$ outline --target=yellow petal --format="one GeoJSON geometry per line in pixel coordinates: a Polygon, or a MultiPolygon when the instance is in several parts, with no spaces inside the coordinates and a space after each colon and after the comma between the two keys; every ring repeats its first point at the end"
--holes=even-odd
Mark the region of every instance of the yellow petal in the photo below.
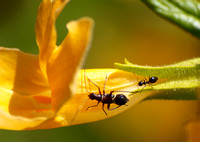
{"type": "Polygon", "coordinates": [[[27,96],[32,95],[43,92],[49,90],[48,82],[47,82],[45,77],[41,71],[38,62],[38,57],[39,56],[26,53],[24,53],[18,50],[19,49],[3,48],[1,46],[0,51],[0,65],[1,63],[0,70],[0,87],[5,89],[12,90],[17,93],[21,95],[27,96]]]}
{"type": "Polygon", "coordinates": [[[38,56],[30,54],[24,53],[16,49],[0,48],[0,65],[1,63],[0,70],[0,109],[1,113],[0,120],[0,128],[8,129],[19,129],[17,130],[23,129],[26,127],[31,127],[39,124],[46,119],[52,117],[54,113],[51,109],[51,96],[49,87],[45,77],[42,71],[40,70],[38,60],[38,56]],[[8,127],[6,128],[7,122],[9,123],[8,127]],[[25,120],[24,124],[19,125],[25,120]],[[35,120],[37,122],[34,124],[35,120]],[[14,123],[10,123],[11,121],[14,123]],[[17,124],[15,123],[20,122],[17,124]],[[39,118],[42,117],[42,119],[39,118]]]}
{"type": "Polygon", "coordinates": [[[61,11],[69,0],[43,0],[39,7],[37,16],[36,27],[35,25],[36,40],[39,47],[40,53],[39,55],[40,59],[40,65],[44,73],[46,72],[46,63],[48,59],[51,55],[53,51],[56,47],[57,35],[55,27],[55,22],[56,18],[61,11]]]}
{"type": "MultiPolygon", "coordinates": [[[[88,99],[89,92],[90,93],[99,93],[97,87],[87,80],[85,83],[84,78],[84,71],[82,70],[79,74],[78,78],[77,87],[77,91],[75,95],[68,101],[67,101],[57,113],[57,118],[56,116],[55,121],[59,122],[64,126],[77,124],[90,122],[108,118],[117,114],[124,111],[125,110],[136,104],[142,100],[147,96],[150,94],[145,94],[141,95],[140,93],[136,94],[129,95],[130,93],[119,92],[115,92],[119,94],[124,94],[129,98],[129,102],[126,104],[129,106],[123,106],[115,110],[109,111],[106,109],[107,105],[105,105],[105,110],[107,111],[108,115],[109,116],[106,116],[102,109],[102,103],[101,103],[96,107],[92,108],[87,111],[86,112],[87,107],[97,104],[97,101],[88,99]],[[87,87],[88,93],[86,90],[87,87]]],[[[101,91],[103,90],[105,81],[105,77],[107,76],[108,78],[105,89],[106,93],[108,93],[113,90],[118,91],[131,91],[135,89],[139,89],[137,87],[137,80],[133,74],[128,72],[122,71],[120,71],[116,69],[87,69],[89,70],[85,70],[86,76],[98,86],[100,87],[101,91]]],[[[112,103],[111,108],[115,107],[118,105],[113,104],[112,103]]]]}
{"type": "Polygon", "coordinates": [[[76,75],[79,70],[85,54],[87,50],[91,40],[91,36],[93,27],[93,22],[91,19],[87,18],[82,18],[82,19],[68,23],[67,26],[69,32],[67,36],[58,48],[56,48],[52,54],[52,55],[48,62],[47,67],[47,74],[50,86],[52,93],[52,104],[54,109],[57,110],[74,92],[73,93],[75,83],[74,83],[76,75]]]}
{"type": "Polygon", "coordinates": [[[44,117],[38,117],[31,119],[18,116],[14,116],[6,113],[4,111],[0,110],[0,129],[18,130],[20,130],[29,129],[38,125],[45,121],[48,118],[44,117]]]}

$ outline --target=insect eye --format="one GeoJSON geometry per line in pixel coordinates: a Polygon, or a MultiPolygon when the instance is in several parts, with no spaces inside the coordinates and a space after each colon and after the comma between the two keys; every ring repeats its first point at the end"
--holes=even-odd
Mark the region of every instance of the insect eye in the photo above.
{"type": "Polygon", "coordinates": [[[114,100],[115,104],[119,105],[123,105],[127,103],[129,100],[125,95],[121,94],[117,94],[114,100]]]}
{"type": "Polygon", "coordinates": [[[95,93],[91,93],[88,95],[91,100],[94,100],[96,98],[96,94],[95,93]]]}

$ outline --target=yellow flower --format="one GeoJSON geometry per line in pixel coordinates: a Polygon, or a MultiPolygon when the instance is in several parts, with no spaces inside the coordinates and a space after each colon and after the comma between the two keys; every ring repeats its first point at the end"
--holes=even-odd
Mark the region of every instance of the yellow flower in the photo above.
{"type": "MultiPolygon", "coordinates": [[[[39,6],[35,30],[37,43],[39,47],[40,55],[33,55],[22,52],[16,49],[1,48],[0,53],[1,70],[0,73],[1,78],[0,81],[1,85],[0,92],[1,97],[0,102],[0,128],[5,129],[15,129],[13,130],[31,129],[45,122],[50,119],[52,119],[56,116],[56,112],[60,109],[64,102],[70,98],[74,94],[75,80],[76,75],[79,70],[82,60],[90,42],[93,24],[93,21],[89,18],[84,18],[68,23],[67,27],[69,31],[67,36],[59,46],[56,46],[56,37],[55,22],[56,18],[69,0],[57,0],[53,1],[49,0],[43,0],[39,6]]],[[[50,125],[47,127],[55,127],[57,126],[50,125]]]]}
{"type": "MultiPolygon", "coordinates": [[[[56,37],[55,20],[68,1],[69,0],[43,0],[39,6],[35,30],[36,34],[36,39],[39,49],[39,55],[34,55],[22,52],[17,49],[4,48],[0,47],[0,120],[0,129],[20,130],[45,129],[65,126],[88,122],[107,118],[101,109],[101,104],[98,108],[91,109],[86,112],[86,108],[97,102],[88,99],[88,93],[85,88],[86,88],[92,92],[98,92],[98,89],[90,83],[85,84],[83,77],[84,73],[83,71],[79,73],[82,62],[90,43],[93,26],[93,21],[89,18],[82,18],[76,21],[72,21],[67,24],[68,33],[66,37],[60,45],[56,47],[56,37]]],[[[103,88],[106,74],[108,78],[106,87],[106,91],[119,90],[124,88],[132,90],[131,88],[134,83],[133,74],[113,69],[97,69],[95,70],[86,70],[85,72],[87,76],[101,88],[103,88]],[[121,77],[118,79],[119,73],[121,77]]],[[[129,107],[124,106],[118,110],[109,112],[109,117],[114,115],[129,107]]],[[[135,100],[133,103],[140,101],[144,95],[135,100]]]]}

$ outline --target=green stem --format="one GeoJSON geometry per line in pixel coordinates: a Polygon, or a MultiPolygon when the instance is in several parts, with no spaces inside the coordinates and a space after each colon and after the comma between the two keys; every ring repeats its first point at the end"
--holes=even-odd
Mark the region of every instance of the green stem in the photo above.
{"type": "MultiPolygon", "coordinates": [[[[142,88],[142,92],[151,91],[165,91],[162,93],[157,93],[155,92],[153,96],[149,96],[147,97],[148,99],[157,98],[168,99],[172,99],[172,98],[177,100],[182,99],[186,99],[190,100],[193,99],[197,99],[197,94],[195,90],[197,88],[200,86],[200,58],[197,58],[189,60],[170,65],[166,66],[157,67],[143,66],[136,65],[131,63],[126,60],[125,59],[125,64],[115,63],[116,68],[126,71],[131,72],[137,75],[145,76],[146,77],[150,76],[154,76],[158,77],[160,81],[157,83],[152,87],[147,85],[143,90],[142,88]],[[179,94],[177,95],[166,95],[166,90],[167,92],[171,91],[174,93],[168,93],[171,94],[179,94]],[[179,91],[184,92],[185,89],[185,93],[180,93],[182,94],[181,96],[179,91]],[[188,95],[187,91],[188,92],[193,95],[188,95]]],[[[136,92],[138,91],[136,90],[132,90],[136,92]]]]}

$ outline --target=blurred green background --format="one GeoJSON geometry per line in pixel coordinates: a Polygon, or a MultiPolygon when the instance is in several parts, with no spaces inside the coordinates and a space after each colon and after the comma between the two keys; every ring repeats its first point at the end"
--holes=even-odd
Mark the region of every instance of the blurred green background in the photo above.
{"type": "MultiPolygon", "coordinates": [[[[136,64],[145,65],[164,65],[200,56],[200,40],[187,33],[181,29],[157,16],[140,1],[136,0],[72,0],[65,8],[57,20],[58,44],[61,43],[67,32],[65,25],[68,21],[76,19],[85,16],[92,17],[95,21],[95,27],[92,45],[87,57],[86,63],[86,68],[113,68],[114,62],[118,62],[123,63],[125,58],[136,64]]],[[[47,130],[23,131],[19,132],[15,131],[0,130],[0,142],[46,142],[64,142],[68,141],[79,142],[89,141],[106,142],[117,141],[152,142],[182,142],[186,137],[184,124],[189,120],[195,117],[197,111],[197,102],[193,101],[174,101],[158,100],[156,101],[149,101],[143,102],[119,115],[102,121],[68,127],[47,130]]],[[[38,49],[35,41],[34,26],[36,18],[37,10],[40,0],[34,0],[30,1],[24,0],[15,1],[11,0],[0,0],[0,46],[19,48],[23,51],[31,53],[38,53],[38,49]]]]}

